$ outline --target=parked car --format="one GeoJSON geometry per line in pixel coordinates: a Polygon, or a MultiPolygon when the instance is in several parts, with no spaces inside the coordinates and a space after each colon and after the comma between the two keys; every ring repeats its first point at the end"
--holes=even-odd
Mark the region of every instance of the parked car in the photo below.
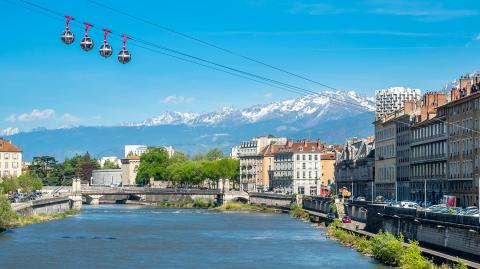
{"type": "Polygon", "coordinates": [[[327,214],[327,218],[330,219],[335,219],[336,218],[336,214],[332,212],[331,212],[327,214]]]}
{"type": "Polygon", "coordinates": [[[351,223],[352,219],[348,216],[344,216],[342,219],[342,222],[345,223],[351,223]]]}
{"type": "Polygon", "coordinates": [[[375,198],[375,202],[384,202],[385,200],[383,196],[378,196],[375,198]]]}
{"type": "Polygon", "coordinates": [[[358,201],[366,201],[366,198],[362,196],[357,197],[355,200],[358,201]]]}

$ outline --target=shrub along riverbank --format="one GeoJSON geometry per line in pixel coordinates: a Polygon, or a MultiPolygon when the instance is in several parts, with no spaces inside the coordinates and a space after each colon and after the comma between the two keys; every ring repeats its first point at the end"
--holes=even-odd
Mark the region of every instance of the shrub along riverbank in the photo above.
{"type": "Polygon", "coordinates": [[[220,211],[218,212],[233,211],[248,211],[253,212],[272,213],[279,213],[282,211],[281,210],[274,208],[263,206],[252,205],[250,204],[233,201],[228,201],[222,205],[214,208],[211,210],[220,211]]]}
{"type": "Polygon", "coordinates": [[[402,269],[467,269],[467,266],[461,261],[452,267],[448,265],[444,265],[438,266],[428,259],[422,256],[418,241],[409,241],[409,245],[405,248],[403,244],[404,240],[403,236],[396,237],[392,234],[384,232],[380,232],[370,239],[363,236],[359,236],[340,228],[340,222],[337,220],[328,226],[328,235],[333,239],[337,240],[344,245],[354,248],[361,253],[373,257],[387,265],[401,268],[402,269]]]}

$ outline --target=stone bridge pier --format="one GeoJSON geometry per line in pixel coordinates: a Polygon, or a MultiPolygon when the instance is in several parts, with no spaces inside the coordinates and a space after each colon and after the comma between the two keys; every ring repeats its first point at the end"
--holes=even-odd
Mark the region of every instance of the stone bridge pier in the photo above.
{"type": "Polygon", "coordinates": [[[72,182],[72,192],[70,196],[69,197],[71,201],[72,205],[71,206],[72,209],[80,210],[82,207],[82,200],[81,185],[81,181],[79,178],[75,178],[72,182]]]}
{"type": "Polygon", "coordinates": [[[100,203],[100,198],[104,196],[102,195],[85,195],[87,204],[92,205],[99,205],[100,203]]]}

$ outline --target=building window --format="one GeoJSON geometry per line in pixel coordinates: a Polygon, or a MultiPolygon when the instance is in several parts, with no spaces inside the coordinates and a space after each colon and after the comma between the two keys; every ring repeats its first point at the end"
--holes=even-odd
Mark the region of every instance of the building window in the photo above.
{"type": "Polygon", "coordinates": [[[304,187],[298,187],[298,194],[305,194],[304,187]]]}

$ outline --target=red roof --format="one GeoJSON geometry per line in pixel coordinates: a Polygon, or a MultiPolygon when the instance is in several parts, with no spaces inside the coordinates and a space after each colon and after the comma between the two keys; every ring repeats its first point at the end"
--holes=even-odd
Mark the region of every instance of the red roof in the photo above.
{"type": "Polygon", "coordinates": [[[22,152],[22,150],[18,147],[14,146],[10,141],[5,140],[1,138],[0,139],[0,152],[22,152]]]}

